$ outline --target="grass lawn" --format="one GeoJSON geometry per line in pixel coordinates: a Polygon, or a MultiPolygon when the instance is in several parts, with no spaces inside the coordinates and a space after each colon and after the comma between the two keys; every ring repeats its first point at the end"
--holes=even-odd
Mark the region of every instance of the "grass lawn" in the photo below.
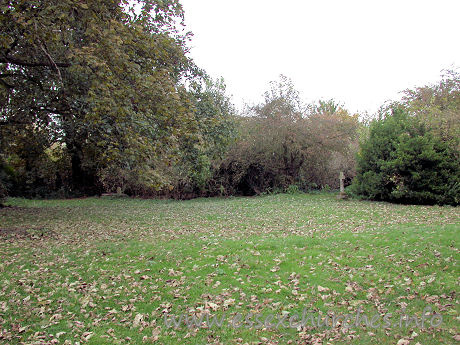
{"type": "Polygon", "coordinates": [[[8,199],[8,207],[0,210],[0,344],[211,344],[286,344],[295,343],[318,344],[452,344],[460,342],[459,289],[460,207],[412,206],[350,200],[338,202],[332,194],[305,195],[299,194],[247,198],[205,199],[178,201],[96,198],[45,201],[8,199]],[[193,321],[192,315],[202,327],[188,327],[185,323],[193,321]],[[207,319],[223,324],[207,325],[207,319]],[[425,310],[424,328],[420,323],[425,310]]]}

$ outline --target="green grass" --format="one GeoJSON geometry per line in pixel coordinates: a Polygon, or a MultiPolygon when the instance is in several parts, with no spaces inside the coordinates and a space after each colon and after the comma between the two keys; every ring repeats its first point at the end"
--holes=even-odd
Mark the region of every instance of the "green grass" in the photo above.
{"type": "Polygon", "coordinates": [[[459,331],[459,276],[460,208],[449,207],[397,205],[350,200],[338,202],[332,194],[309,195],[298,194],[244,198],[200,199],[183,201],[95,198],[67,200],[36,200],[10,199],[8,208],[0,209],[0,343],[11,344],[115,344],[119,343],[202,344],[275,343],[394,344],[402,339],[411,344],[455,344],[459,331]],[[257,328],[242,327],[202,328],[166,328],[163,314],[225,316],[227,321],[239,313],[244,317],[260,313],[260,321],[272,314],[280,318],[285,314],[289,317],[307,310],[314,316],[356,314],[358,307],[367,316],[392,314],[389,327],[320,327],[307,323],[304,328],[262,327],[251,318],[257,328]],[[439,327],[430,327],[431,314],[423,329],[414,325],[398,327],[403,312],[420,318],[427,305],[444,319],[439,327]]]}

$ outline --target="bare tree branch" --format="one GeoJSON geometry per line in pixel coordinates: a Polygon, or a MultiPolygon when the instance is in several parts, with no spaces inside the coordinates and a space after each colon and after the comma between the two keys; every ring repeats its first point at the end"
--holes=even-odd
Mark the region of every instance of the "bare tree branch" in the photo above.
{"type": "Polygon", "coordinates": [[[57,71],[59,79],[62,85],[63,82],[61,73],[59,68],[56,63],[52,58],[51,56],[46,49],[44,43],[40,43],[40,47],[48,59],[49,61],[55,69],[57,71]]]}

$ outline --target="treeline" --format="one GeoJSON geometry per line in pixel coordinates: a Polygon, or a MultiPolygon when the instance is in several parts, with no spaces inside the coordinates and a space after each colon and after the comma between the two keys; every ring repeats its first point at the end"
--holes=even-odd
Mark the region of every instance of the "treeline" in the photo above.
{"type": "Polygon", "coordinates": [[[10,0],[2,3],[0,12],[0,196],[49,197],[70,197],[120,191],[131,196],[184,198],[337,189],[339,171],[345,172],[347,185],[358,175],[350,192],[369,198],[403,202],[458,203],[458,169],[453,168],[459,157],[459,75],[453,71],[437,85],[408,90],[401,101],[382,107],[379,119],[369,122],[349,112],[339,103],[333,100],[304,104],[289,78],[283,77],[271,83],[262,102],[237,113],[225,92],[224,81],[212,79],[187,56],[190,34],[184,32],[182,8],[178,0],[98,1],[51,0],[41,1],[10,0]],[[439,167],[440,161],[448,159],[452,164],[433,178],[424,175],[419,180],[431,186],[436,183],[447,186],[451,192],[436,187],[423,197],[417,174],[429,167],[439,167]],[[416,119],[417,124],[400,126],[399,132],[389,125],[379,125],[394,117],[395,110],[406,115],[397,117],[408,123],[416,119]],[[416,157],[420,158],[415,167],[393,162],[391,167],[381,165],[391,158],[402,161],[416,157]],[[426,143],[419,155],[420,141],[403,139],[405,135],[435,138],[426,143]],[[395,149],[378,152],[373,149],[376,144],[395,149]]]}
{"type": "Polygon", "coordinates": [[[1,189],[3,194],[31,197],[66,197],[120,191],[126,194],[147,197],[161,196],[180,198],[203,196],[239,194],[249,195],[271,191],[282,191],[292,185],[303,189],[335,186],[337,170],[353,171],[353,149],[356,145],[358,121],[333,101],[304,108],[288,79],[284,78],[268,92],[264,103],[247,109],[246,113],[237,115],[225,93],[224,81],[211,79],[187,56],[189,36],[179,24],[183,19],[182,7],[178,1],[141,0],[127,3],[114,0],[100,1],[47,0],[43,1],[10,0],[3,3],[0,9],[0,77],[1,189]]]}

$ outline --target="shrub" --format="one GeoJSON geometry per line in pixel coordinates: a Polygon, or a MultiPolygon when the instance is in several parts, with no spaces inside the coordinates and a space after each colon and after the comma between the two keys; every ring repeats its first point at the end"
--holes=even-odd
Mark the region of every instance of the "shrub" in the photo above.
{"type": "Polygon", "coordinates": [[[286,193],[289,194],[297,194],[301,192],[299,186],[295,184],[293,184],[289,185],[286,189],[286,193]]]}
{"type": "Polygon", "coordinates": [[[368,199],[406,203],[429,204],[445,204],[458,205],[460,201],[460,166],[457,151],[430,130],[415,117],[411,117],[404,111],[396,108],[392,113],[381,119],[374,121],[371,125],[368,139],[361,144],[361,151],[358,157],[357,175],[353,183],[352,192],[368,199]]]}

